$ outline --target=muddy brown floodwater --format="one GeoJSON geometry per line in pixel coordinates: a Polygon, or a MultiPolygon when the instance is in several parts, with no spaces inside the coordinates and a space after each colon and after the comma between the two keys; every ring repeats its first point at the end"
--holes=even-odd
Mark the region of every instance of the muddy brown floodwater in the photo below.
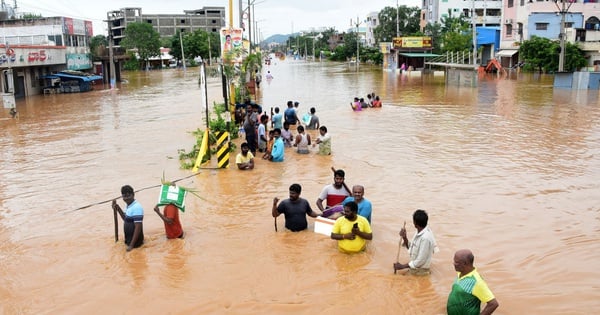
{"type": "MultiPolygon", "coordinates": [[[[269,66],[275,78],[262,84],[258,99],[267,111],[274,106],[284,107],[287,100],[299,100],[301,115],[313,107],[334,138],[332,156],[300,155],[287,149],[285,163],[272,164],[258,159],[254,171],[205,170],[179,184],[197,189],[203,198],[187,197],[187,211],[180,216],[187,235],[184,240],[165,240],[162,222],[152,210],[159,188],[146,189],[135,194],[144,207],[145,246],[127,253],[122,242],[114,243],[112,211],[109,202],[80,210],[74,209],[120,196],[120,186],[130,184],[135,190],[158,185],[163,174],[172,180],[192,174],[179,168],[177,149],[190,149],[195,139],[189,132],[204,126],[205,113],[197,70],[128,73],[118,91],[100,90],[87,93],[38,96],[18,101],[19,120],[11,119],[6,109],[0,117],[0,314],[444,314],[446,300],[455,276],[451,259],[456,249],[472,248],[476,264],[501,304],[496,314],[588,314],[600,311],[600,109],[597,91],[569,91],[552,89],[552,76],[529,75],[482,78],[477,89],[444,86],[443,78],[402,76],[364,65],[358,71],[342,64],[285,61],[269,66]],[[313,205],[322,187],[332,181],[331,166],[346,170],[346,183],[365,185],[365,197],[372,201],[374,237],[365,253],[350,255],[339,253],[333,240],[311,231],[292,233],[283,229],[283,218],[279,218],[277,233],[270,212],[273,197],[287,198],[289,184],[301,183],[303,196],[313,205]],[[435,254],[429,278],[393,274],[401,225],[407,220],[409,238],[414,234],[410,216],[418,207],[427,211],[441,251],[435,254]],[[353,113],[348,105],[353,96],[363,96],[372,91],[383,97],[383,108],[353,113]]],[[[209,80],[209,102],[221,101],[219,81],[209,80]]],[[[400,262],[407,262],[407,251],[400,252],[400,262]]]]}

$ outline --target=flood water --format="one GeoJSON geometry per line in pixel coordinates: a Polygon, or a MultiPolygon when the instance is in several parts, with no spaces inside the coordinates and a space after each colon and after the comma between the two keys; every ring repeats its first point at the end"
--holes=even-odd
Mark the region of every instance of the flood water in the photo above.
{"type": "MultiPolygon", "coordinates": [[[[125,74],[129,82],[116,91],[100,90],[87,93],[37,96],[17,102],[20,119],[10,119],[6,109],[0,117],[0,314],[445,314],[445,304],[455,274],[451,260],[456,249],[469,248],[475,253],[475,264],[501,304],[495,314],[588,314],[600,311],[600,108],[597,91],[568,91],[552,89],[552,76],[524,75],[501,79],[493,77],[482,78],[478,88],[446,87],[442,78],[401,76],[364,65],[359,71],[342,64],[285,61],[269,66],[275,80],[263,82],[258,99],[267,111],[272,106],[284,107],[287,100],[299,100],[301,115],[313,106],[334,139],[332,156],[300,155],[287,149],[285,162],[274,164],[257,159],[254,171],[205,169],[178,184],[199,190],[202,199],[188,195],[186,212],[180,215],[187,238],[166,241],[162,220],[152,211],[162,175],[171,181],[193,174],[179,168],[177,149],[190,149],[196,139],[189,132],[205,126],[204,102],[198,83],[198,69],[125,74]],[[364,254],[348,255],[338,252],[335,241],[311,231],[296,233],[285,231],[282,216],[277,221],[279,232],[275,232],[271,209],[273,197],[287,198],[289,184],[300,183],[303,195],[313,206],[323,186],[333,181],[331,166],[346,170],[346,183],[365,185],[365,197],[373,202],[373,238],[364,254]],[[441,250],[434,256],[431,275],[424,278],[392,273],[398,252],[399,230],[406,221],[409,237],[413,236],[412,212],[424,208],[441,250]],[[145,209],[144,228],[147,243],[127,254],[120,225],[118,244],[114,240],[113,212],[107,200],[119,196],[121,185],[131,184],[145,209]],[[372,91],[383,97],[383,108],[353,113],[348,105],[353,96],[363,96],[372,91]]],[[[209,103],[222,102],[220,83],[209,79],[209,103]]],[[[408,255],[404,249],[398,256],[406,264],[408,255]]]]}

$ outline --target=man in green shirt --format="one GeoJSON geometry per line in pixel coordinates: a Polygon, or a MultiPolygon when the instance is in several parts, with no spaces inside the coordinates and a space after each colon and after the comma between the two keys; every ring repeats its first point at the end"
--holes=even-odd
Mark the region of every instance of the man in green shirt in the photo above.
{"type": "Polygon", "coordinates": [[[454,281],[447,303],[447,311],[448,315],[475,315],[479,314],[486,315],[490,315],[495,311],[499,304],[485,282],[481,277],[476,269],[473,265],[474,257],[471,251],[467,249],[463,249],[456,252],[454,256],[454,265],[455,269],[458,273],[458,277],[454,281]],[[485,307],[480,313],[480,308],[481,302],[487,303],[485,307]]]}

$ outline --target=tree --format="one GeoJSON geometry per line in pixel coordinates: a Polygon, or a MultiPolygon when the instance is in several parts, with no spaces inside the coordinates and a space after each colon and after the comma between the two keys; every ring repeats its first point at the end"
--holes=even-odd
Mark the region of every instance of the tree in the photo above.
{"type": "Polygon", "coordinates": [[[92,37],[90,41],[90,49],[93,59],[96,57],[102,56],[103,54],[104,49],[108,46],[108,41],[105,35],[97,35],[93,37],[92,37]]]}
{"type": "Polygon", "coordinates": [[[131,50],[136,50],[139,60],[145,61],[147,64],[150,57],[160,55],[160,46],[161,42],[159,33],[155,31],[149,23],[134,22],[128,24],[124,32],[125,38],[121,41],[121,45],[125,48],[131,50]]]}
{"type": "Polygon", "coordinates": [[[401,36],[410,36],[419,33],[420,29],[420,9],[417,7],[407,7],[406,5],[398,6],[398,10],[394,7],[386,7],[380,11],[378,15],[379,21],[379,26],[376,27],[374,31],[374,36],[377,42],[391,42],[393,38],[397,35],[396,31],[397,27],[401,36]],[[397,16],[399,21],[397,26],[397,16]]]}
{"type": "Polygon", "coordinates": [[[441,22],[441,41],[440,45],[443,52],[452,52],[470,50],[473,42],[472,37],[472,30],[462,14],[457,17],[453,17],[449,8],[447,16],[442,17],[441,22]]]}
{"type": "MultiPolygon", "coordinates": [[[[549,39],[536,36],[532,36],[531,40],[526,40],[520,45],[519,52],[520,57],[525,63],[525,70],[529,70],[538,69],[539,72],[554,72],[558,70],[558,62],[560,51],[560,45],[558,41],[554,41],[549,39]]],[[[565,70],[570,71],[574,71],[579,68],[584,67],[587,63],[585,59],[584,54],[577,45],[570,43],[566,43],[565,48],[565,70]]]]}
{"type": "MultiPolygon", "coordinates": [[[[220,38],[218,33],[214,32],[209,32],[199,29],[191,33],[185,31],[182,35],[185,57],[186,59],[191,60],[199,56],[204,60],[206,60],[210,57],[216,57],[220,55],[220,38]],[[210,53],[208,52],[210,47],[210,53]]],[[[170,54],[181,61],[182,57],[179,30],[171,39],[170,47],[172,47],[170,54]]]]}
{"type": "Polygon", "coordinates": [[[442,41],[441,43],[442,35],[442,27],[440,23],[436,21],[435,23],[429,23],[425,26],[424,31],[424,32],[426,36],[430,36],[432,39],[432,48],[433,48],[432,52],[435,53],[441,53],[442,51],[441,46],[442,48],[442,41]]]}
{"type": "Polygon", "coordinates": [[[21,19],[28,20],[38,19],[42,19],[44,17],[40,14],[28,13],[26,13],[21,16],[21,19]]]}

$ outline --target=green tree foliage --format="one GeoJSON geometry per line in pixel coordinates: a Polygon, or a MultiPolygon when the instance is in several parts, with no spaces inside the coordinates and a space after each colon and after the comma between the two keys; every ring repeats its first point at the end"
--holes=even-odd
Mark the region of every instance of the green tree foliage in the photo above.
{"type": "MultiPolygon", "coordinates": [[[[210,56],[212,58],[220,56],[220,38],[218,33],[214,32],[209,32],[199,29],[193,32],[184,32],[181,36],[183,42],[185,57],[187,60],[191,60],[199,56],[204,60],[208,60],[210,56]],[[209,46],[210,48],[210,54],[209,51],[209,46]]],[[[180,37],[179,30],[171,39],[170,48],[171,46],[171,55],[180,60],[182,59],[180,37]]]]}
{"type": "Polygon", "coordinates": [[[103,55],[104,48],[108,47],[108,41],[105,35],[97,35],[93,37],[92,37],[90,41],[90,50],[93,58],[99,57],[99,56],[103,55]]]}
{"type": "Polygon", "coordinates": [[[418,34],[420,30],[420,9],[417,7],[410,7],[403,5],[398,7],[398,12],[395,7],[386,7],[380,11],[378,15],[379,21],[379,26],[374,29],[374,36],[377,42],[391,42],[396,35],[397,23],[397,16],[399,21],[398,27],[400,36],[410,36],[418,34]]]}
{"type": "Polygon", "coordinates": [[[151,24],[138,22],[128,24],[124,32],[125,38],[121,41],[121,45],[125,48],[131,50],[136,50],[140,60],[147,62],[150,57],[160,55],[160,35],[153,29],[151,24]]]}
{"type": "Polygon", "coordinates": [[[436,22],[434,23],[429,23],[425,26],[424,30],[424,34],[431,37],[432,39],[433,53],[442,53],[442,49],[441,48],[442,44],[441,40],[442,36],[442,27],[440,23],[436,22]]]}
{"type": "Polygon", "coordinates": [[[472,46],[472,36],[470,32],[468,33],[446,32],[442,37],[442,44],[441,42],[443,52],[455,52],[459,51],[470,50],[472,46]]]}
{"type": "Polygon", "coordinates": [[[44,17],[40,14],[28,13],[24,13],[21,18],[26,20],[39,19],[43,18],[44,17]]]}
{"type": "Polygon", "coordinates": [[[470,50],[472,46],[472,30],[462,14],[457,17],[453,17],[449,9],[448,15],[441,18],[441,42],[440,44],[442,52],[452,52],[470,50]]]}
{"type": "MultiPolygon", "coordinates": [[[[519,54],[521,58],[525,63],[525,67],[524,70],[534,70],[536,69],[540,72],[554,72],[558,70],[559,57],[560,51],[560,45],[558,41],[554,41],[549,39],[535,36],[532,36],[532,38],[523,42],[519,49],[519,54]]],[[[574,71],[586,65],[587,63],[583,52],[576,44],[566,43],[565,61],[564,70],[567,71],[574,71]]]]}

